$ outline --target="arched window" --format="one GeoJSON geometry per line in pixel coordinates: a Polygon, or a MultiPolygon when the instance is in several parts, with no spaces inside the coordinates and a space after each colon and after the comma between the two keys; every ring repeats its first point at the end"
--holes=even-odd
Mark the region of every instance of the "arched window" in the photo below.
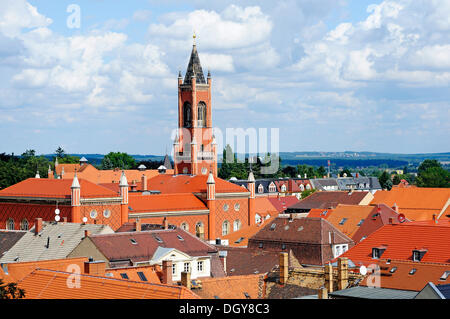
{"type": "Polygon", "coordinates": [[[185,102],[183,106],[183,126],[186,127],[191,127],[192,125],[192,108],[190,103],[186,102],[185,102]]]}
{"type": "Polygon", "coordinates": [[[20,229],[23,230],[29,230],[29,224],[27,220],[28,219],[23,219],[21,222],[20,229]]]}
{"type": "Polygon", "coordinates": [[[10,218],[10,219],[7,220],[6,225],[6,229],[9,230],[14,230],[15,224],[14,225],[14,220],[10,218]]]}
{"type": "Polygon", "coordinates": [[[222,227],[222,236],[225,236],[229,234],[230,224],[227,220],[223,222],[222,227]]]}
{"type": "Polygon", "coordinates": [[[183,222],[180,226],[180,228],[184,230],[185,231],[189,231],[189,226],[187,222],[183,222]]]}
{"type": "Polygon", "coordinates": [[[233,231],[237,231],[241,228],[241,224],[240,220],[235,220],[233,224],[233,231]]]}
{"type": "Polygon", "coordinates": [[[302,184],[301,183],[299,187],[302,192],[304,191],[304,185],[302,184]]]}
{"type": "Polygon", "coordinates": [[[269,186],[269,192],[275,192],[276,190],[276,188],[275,184],[271,183],[269,186]]]}
{"type": "Polygon", "coordinates": [[[264,188],[262,184],[261,183],[258,187],[258,193],[263,193],[264,192],[264,188]]]}
{"type": "Polygon", "coordinates": [[[261,222],[261,216],[259,214],[255,214],[255,223],[257,224],[261,222]]]}
{"type": "Polygon", "coordinates": [[[310,184],[307,184],[306,187],[307,190],[310,190],[311,188],[310,184]]]}
{"type": "Polygon", "coordinates": [[[283,184],[281,187],[281,191],[284,192],[286,192],[286,185],[283,184]]]}
{"type": "Polygon", "coordinates": [[[202,222],[198,222],[195,227],[196,229],[196,236],[202,239],[204,238],[204,227],[202,222]]]}
{"type": "Polygon", "coordinates": [[[198,119],[198,127],[206,127],[206,104],[203,102],[199,102],[198,107],[198,116],[197,121],[198,119]]]}

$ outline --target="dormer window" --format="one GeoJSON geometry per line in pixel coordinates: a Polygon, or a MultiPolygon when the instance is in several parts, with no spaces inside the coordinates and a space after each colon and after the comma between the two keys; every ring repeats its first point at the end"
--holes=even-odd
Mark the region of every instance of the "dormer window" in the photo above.
{"type": "Polygon", "coordinates": [[[286,192],[286,186],[284,185],[281,186],[281,191],[284,192],[286,192]]]}
{"type": "Polygon", "coordinates": [[[261,183],[258,187],[258,193],[263,193],[264,192],[264,188],[262,184],[261,183]]]}
{"type": "Polygon", "coordinates": [[[384,252],[386,248],[382,247],[374,247],[376,248],[372,248],[372,258],[375,259],[379,259],[382,255],[384,252]]]}
{"type": "Polygon", "coordinates": [[[445,281],[450,275],[450,271],[445,271],[442,276],[441,276],[439,280],[445,281]]]}
{"type": "Polygon", "coordinates": [[[270,184],[269,188],[269,192],[275,192],[276,191],[276,187],[273,183],[271,184],[270,184]]]}
{"type": "Polygon", "coordinates": [[[357,226],[361,226],[364,221],[364,219],[361,219],[359,223],[358,222],[357,226]]]}
{"type": "Polygon", "coordinates": [[[413,250],[413,255],[412,257],[413,261],[417,262],[421,261],[424,255],[426,254],[427,250],[423,249],[419,250],[413,250]]]}

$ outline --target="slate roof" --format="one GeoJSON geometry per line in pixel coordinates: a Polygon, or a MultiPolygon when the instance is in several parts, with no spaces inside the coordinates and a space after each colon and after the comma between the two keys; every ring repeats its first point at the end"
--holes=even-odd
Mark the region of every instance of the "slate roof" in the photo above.
{"type": "Polygon", "coordinates": [[[18,287],[24,289],[26,293],[25,298],[28,299],[200,299],[197,295],[185,287],[172,285],[166,285],[132,281],[106,277],[87,275],[81,274],[80,279],[81,285],[75,289],[68,286],[67,283],[73,273],[51,270],[37,269],[23,279],[18,283],[18,287]]]}
{"type": "Polygon", "coordinates": [[[368,192],[366,191],[345,192],[343,191],[316,191],[307,197],[301,200],[297,204],[292,205],[287,209],[291,210],[295,210],[300,209],[305,210],[309,210],[314,208],[319,209],[335,208],[339,204],[357,205],[367,196],[368,192]]]}
{"type": "Polygon", "coordinates": [[[168,170],[172,170],[172,166],[171,161],[168,155],[166,154],[164,158],[163,166],[168,170]]]}
{"type": "Polygon", "coordinates": [[[336,298],[367,299],[414,299],[418,292],[413,291],[409,291],[393,289],[379,288],[358,286],[354,287],[329,293],[329,296],[336,298]]]}
{"type": "Polygon", "coordinates": [[[29,231],[11,248],[0,259],[0,263],[22,262],[61,259],[67,257],[85,236],[85,229],[92,234],[109,233],[113,233],[113,231],[108,225],[85,224],[56,222],[43,222],[43,230],[36,236],[34,232],[34,227],[29,231]]]}
{"type": "Polygon", "coordinates": [[[0,230],[0,258],[12,247],[28,232],[26,231],[22,231],[4,230],[0,230]]]}
{"type": "Polygon", "coordinates": [[[189,62],[185,76],[183,85],[184,84],[191,84],[191,78],[194,74],[195,75],[197,84],[206,84],[206,83],[198,54],[197,49],[195,44],[194,43],[192,50],[189,62]]]}
{"type": "Polygon", "coordinates": [[[450,299],[450,284],[445,284],[447,285],[437,285],[436,287],[439,291],[446,299],[450,299]]]}

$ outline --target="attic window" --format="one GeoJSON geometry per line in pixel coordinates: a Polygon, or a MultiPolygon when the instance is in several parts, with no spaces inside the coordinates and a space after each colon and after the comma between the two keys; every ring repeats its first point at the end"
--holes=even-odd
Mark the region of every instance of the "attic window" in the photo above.
{"type": "Polygon", "coordinates": [[[274,223],[270,226],[270,230],[274,231],[276,227],[276,224],[274,223]]]}
{"type": "Polygon", "coordinates": [[[125,273],[121,273],[120,276],[124,279],[129,279],[128,275],[125,273]]]}
{"type": "Polygon", "coordinates": [[[364,219],[361,219],[359,223],[358,222],[357,226],[361,226],[364,221],[364,219]]]}
{"type": "Polygon", "coordinates": [[[440,276],[440,280],[444,281],[447,280],[447,279],[450,275],[450,271],[445,271],[441,277],[440,276]]]}
{"type": "Polygon", "coordinates": [[[239,239],[234,242],[237,244],[238,244],[242,242],[245,238],[244,237],[240,237],[239,239]]]}
{"type": "Polygon", "coordinates": [[[321,214],[321,216],[326,216],[328,212],[328,210],[324,210],[321,214]]]}
{"type": "Polygon", "coordinates": [[[160,243],[163,243],[163,240],[157,236],[153,237],[160,243]]]}
{"type": "Polygon", "coordinates": [[[375,247],[377,248],[372,248],[372,258],[375,259],[379,259],[384,252],[386,248],[382,247],[375,247]]]}
{"type": "Polygon", "coordinates": [[[344,224],[348,219],[347,218],[344,218],[340,221],[339,225],[344,225],[344,224]]]}
{"type": "Polygon", "coordinates": [[[263,243],[259,243],[259,248],[263,248],[263,243]]]}
{"type": "Polygon", "coordinates": [[[417,262],[421,261],[421,260],[425,254],[426,254],[427,250],[422,249],[420,250],[413,250],[413,255],[412,257],[413,261],[417,261],[417,262]]]}
{"type": "Polygon", "coordinates": [[[416,269],[414,268],[412,269],[411,269],[409,273],[410,275],[414,275],[416,273],[416,269]]]}
{"type": "Polygon", "coordinates": [[[130,240],[132,244],[136,245],[137,243],[135,239],[131,238],[130,240]]]}
{"type": "Polygon", "coordinates": [[[142,282],[143,281],[148,281],[146,277],[143,272],[137,272],[138,275],[142,282]]]}
{"type": "Polygon", "coordinates": [[[394,273],[397,269],[397,267],[392,267],[389,271],[390,273],[394,273]]]}

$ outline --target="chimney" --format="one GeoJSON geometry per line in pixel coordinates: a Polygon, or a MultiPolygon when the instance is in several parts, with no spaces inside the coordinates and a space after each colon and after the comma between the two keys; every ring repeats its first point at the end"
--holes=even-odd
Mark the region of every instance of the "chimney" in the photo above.
{"type": "Polygon", "coordinates": [[[389,219],[389,224],[392,225],[393,223],[393,219],[391,216],[389,219]]]}
{"type": "Polygon", "coordinates": [[[191,289],[191,276],[190,272],[181,272],[181,285],[187,288],[187,289],[191,289]]]}
{"type": "Polygon", "coordinates": [[[436,223],[438,223],[436,214],[433,214],[432,216],[432,220],[436,223]]]}
{"type": "Polygon", "coordinates": [[[399,213],[398,207],[396,203],[395,202],[392,208],[396,213],[399,213]]]}
{"type": "Polygon", "coordinates": [[[141,181],[142,185],[142,189],[143,191],[147,191],[148,190],[147,187],[147,176],[144,174],[142,174],[141,181]]]}
{"type": "Polygon", "coordinates": [[[286,284],[288,279],[289,274],[289,270],[288,253],[284,252],[281,252],[279,257],[279,261],[280,279],[280,284],[286,284]]]}
{"type": "Polygon", "coordinates": [[[87,230],[85,230],[84,233],[84,238],[86,238],[90,236],[90,232],[87,230]]]}
{"type": "Polygon", "coordinates": [[[42,218],[36,218],[35,221],[35,235],[37,235],[42,231],[43,227],[43,223],[42,218]]]}
{"type": "Polygon", "coordinates": [[[166,217],[164,217],[163,222],[163,226],[166,231],[169,227],[168,221],[166,217]]]}
{"type": "Polygon", "coordinates": [[[85,274],[94,275],[104,276],[105,274],[106,266],[106,262],[102,260],[103,261],[94,261],[92,257],[89,257],[89,260],[84,263],[84,272],[85,274]]]}
{"type": "Polygon", "coordinates": [[[140,232],[142,229],[141,221],[140,218],[137,218],[135,222],[135,230],[136,232],[140,232]]]}
{"type": "Polygon", "coordinates": [[[343,258],[338,258],[338,288],[339,290],[346,289],[348,285],[348,258],[342,257],[343,258]]]}
{"type": "Polygon", "coordinates": [[[226,274],[227,264],[226,266],[227,251],[219,251],[219,257],[223,264],[223,267],[226,274]]]}
{"type": "Polygon", "coordinates": [[[332,263],[330,263],[325,266],[325,272],[324,270],[325,276],[325,285],[327,289],[328,293],[334,292],[333,291],[333,268],[331,264],[332,263]]]}
{"type": "Polygon", "coordinates": [[[328,293],[327,288],[323,287],[321,287],[318,291],[318,299],[328,299],[328,293]]]}
{"type": "Polygon", "coordinates": [[[165,284],[171,285],[173,284],[172,277],[172,261],[168,260],[164,260],[162,263],[162,272],[163,274],[162,279],[162,283],[165,284]]]}

